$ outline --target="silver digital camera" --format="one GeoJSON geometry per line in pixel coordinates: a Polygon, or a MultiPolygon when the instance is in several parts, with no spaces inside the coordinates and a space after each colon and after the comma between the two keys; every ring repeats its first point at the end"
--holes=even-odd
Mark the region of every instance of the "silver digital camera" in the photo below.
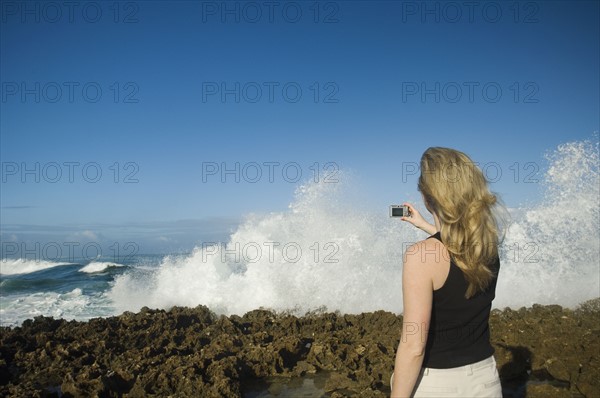
{"type": "Polygon", "coordinates": [[[389,212],[390,217],[407,217],[411,215],[410,210],[408,206],[402,205],[390,205],[389,212]]]}

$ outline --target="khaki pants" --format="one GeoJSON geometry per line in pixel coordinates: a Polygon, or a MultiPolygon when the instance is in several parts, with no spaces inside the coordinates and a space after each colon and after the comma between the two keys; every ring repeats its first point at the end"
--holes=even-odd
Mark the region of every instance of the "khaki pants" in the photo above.
{"type": "MultiPolygon", "coordinates": [[[[444,369],[426,368],[422,368],[417,379],[416,385],[412,397],[449,397],[472,398],[502,398],[502,390],[495,359],[493,355],[483,360],[469,365],[453,368],[444,369]]],[[[391,375],[390,386],[392,385],[394,373],[391,375]]]]}

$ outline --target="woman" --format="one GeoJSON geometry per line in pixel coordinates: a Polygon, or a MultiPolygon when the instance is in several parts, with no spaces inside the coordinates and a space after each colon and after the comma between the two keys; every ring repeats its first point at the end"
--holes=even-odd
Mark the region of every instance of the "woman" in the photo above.
{"type": "Polygon", "coordinates": [[[411,204],[405,203],[411,211],[410,216],[402,219],[425,231],[430,237],[413,245],[405,251],[403,265],[403,327],[391,380],[392,390],[391,397],[502,397],[501,385],[490,341],[488,321],[500,264],[498,254],[500,222],[493,210],[498,198],[489,191],[483,172],[463,153],[449,148],[433,147],[427,149],[421,159],[421,173],[418,185],[426,208],[433,216],[435,225],[429,224],[411,204]]]}

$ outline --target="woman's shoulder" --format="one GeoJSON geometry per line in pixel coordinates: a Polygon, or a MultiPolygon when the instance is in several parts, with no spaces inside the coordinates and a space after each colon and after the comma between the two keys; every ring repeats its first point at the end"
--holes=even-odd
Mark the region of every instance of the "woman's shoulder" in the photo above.
{"type": "Polygon", "coordinates": [[[413,262],[423,263],[432,262],[439,262],[441,257],[447,256],[447,250],[440,238],[440,233],[436,232],[425,239],[417,242],[408,247],[405,253],[407,259],[409,259],[413,262]]]}

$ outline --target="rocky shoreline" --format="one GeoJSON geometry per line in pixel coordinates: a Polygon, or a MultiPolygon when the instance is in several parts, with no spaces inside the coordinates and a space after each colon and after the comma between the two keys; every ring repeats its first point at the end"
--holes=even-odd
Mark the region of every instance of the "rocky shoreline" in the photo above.
{"type": "MultiPolygon", "coordinates": [[[[403,317],[383,311],[353,315],[312,312],[301,317],[259,309],[240,316],[217,316],[204,306],[193,308],[175,307],[168,311],[144,308],[137,314],[127,312],[119,316],[80,322],[40,317],[24,322],[20,328],[0,328],[0,396],[23,397],[144,397],[148,396],[209,397],[243,397],[248,382],[271,376],[296,377],[328,371],[329,375],[323,389],[326,397],[389,397],[389,383],[403,317]]],[[[535,305],[529,308],[493,310],[490,319],[491,336],[505,397],[600,397],[600,298],[586,302],[573,311],[556,305],[535,305]]]]}

